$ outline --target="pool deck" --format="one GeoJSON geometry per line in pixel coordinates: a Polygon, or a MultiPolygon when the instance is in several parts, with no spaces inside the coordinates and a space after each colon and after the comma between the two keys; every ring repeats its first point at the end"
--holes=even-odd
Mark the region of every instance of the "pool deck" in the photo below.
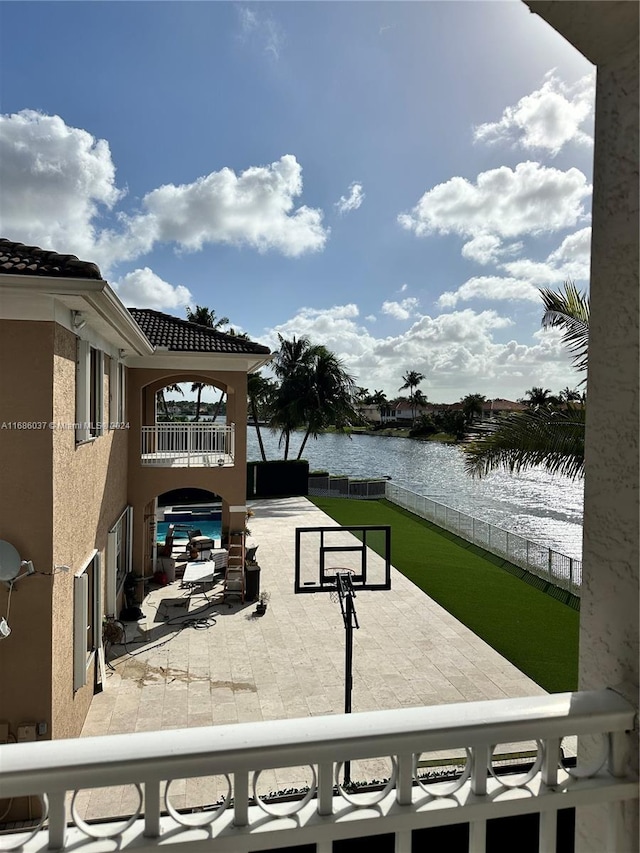
{"type": "MultiPolygon", "coordinates": [[[[339,605],[326,593],[294,595],[294,528],[338,524],[304,498],[251,501],[255,516],[249,521],[261,571],[261,588],[271,593],[266,615],[256,618],[254,603],[222,604],[220,583],[205,594],[181,588],[180,581],[152,590],[141,605],[146,619],[128,625],[128,654],[121,645],[113,648],[104,692],[95,695],[81,735],[91,736],[342,713],[344,708],[344,654],[345,634],[339,605]],[[197,627],[180,627],[179,621],[200,618],[197,627]]],[[[357,712],[542,694],[546,692],[393,568],[391,590],[358,592],[356,602],[360,630],[354,630],[352,711],[357,712]]],[[[105,795],[85,791],[79,794],[80,811],[88,818],[105,814],[105,795]]],[[[273,791],[301,782],[294,774],[284,779],[275,774],[269,782],[273,791]]],[[[123,791],[117,804],[110,793],[110,814],[122,814],[128,799],[123,791]]],[[[186,785],[181,795],[177,808],[191,803],[186,785]]],[[[370,767],[369,772],[385,775],[383,767],[370,767]]]]}

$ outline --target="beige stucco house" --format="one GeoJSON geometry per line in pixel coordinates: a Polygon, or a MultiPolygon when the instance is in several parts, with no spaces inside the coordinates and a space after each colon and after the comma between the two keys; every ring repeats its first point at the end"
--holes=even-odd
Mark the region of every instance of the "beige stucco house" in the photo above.
{"type": "Polygon", "coordinates": [[[243,530],[245,521],[246,471],[247,376],[271,358],[267,347],[154,311],[125,308],[96,266],[71,256],[0,240],[0,542],[0,562],[15,550],[22,561],[33,564],[20,569],[20,580],[0,583],[0,614],[11,632],[0,645],[0,736],[45,739],[79,736],[97,681],[96,665],[104,615],[119,613],[125,575],[152,575],[156,497],[173,489],[200,487],[221,498],[223,531],[243,530]],[[227,392],[226,424],[156,424],[156,391],[180,381],[203,381],[227,392]]]}

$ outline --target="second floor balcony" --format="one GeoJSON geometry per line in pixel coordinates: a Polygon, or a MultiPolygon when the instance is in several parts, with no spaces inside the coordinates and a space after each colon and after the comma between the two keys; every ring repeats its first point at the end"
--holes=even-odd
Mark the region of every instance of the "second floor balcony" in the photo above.
{"type": "Polygon", "coordinates": [[[221,467],[234,465],[235,453],[235,424],[219,425],[203,422],[189,423],[157,423],[153,426],[141,426],[141,465],[148,466],[184,468],[193,467],[221,467]]]}

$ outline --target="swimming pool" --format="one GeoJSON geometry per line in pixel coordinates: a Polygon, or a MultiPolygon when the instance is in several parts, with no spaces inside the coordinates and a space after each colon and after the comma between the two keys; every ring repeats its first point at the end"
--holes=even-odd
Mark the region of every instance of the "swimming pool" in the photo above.
{"type": "MultiPolygon", "coordinates": [[[[180,522],[179,527],[175,534],[174,538],[187,538],[187,527],[190,529],[199,529],[202,535],[218,541],[221,539],[221,521],[209,520],[203,520],[194,516],[190,516],[188,522],[180,522]]],[[[164,521],[156,524],[156,541],[159,543],[164,543],[170,523],[176,523],[164,521]]]]}
{"type": "Polygon", "coordinates": [[[207,521],[219,521],[221,518],[221,508],[210,506],[175,506],[170,508],[166,508],[164,512],[164,522],[186,522],[184,523],[207,521]]]}

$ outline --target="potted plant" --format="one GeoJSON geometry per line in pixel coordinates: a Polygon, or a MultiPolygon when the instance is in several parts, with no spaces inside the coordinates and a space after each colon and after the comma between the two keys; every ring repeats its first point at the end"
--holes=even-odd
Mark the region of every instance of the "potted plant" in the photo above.
{"type": "Polygon", "coordinates": [[[262,616],[266,611],[267,607],[267,603],[270,598],[270,593],[266,591],[262,591],[259,595],[259,600],[256,609],[256,615],[262,616]]]}

